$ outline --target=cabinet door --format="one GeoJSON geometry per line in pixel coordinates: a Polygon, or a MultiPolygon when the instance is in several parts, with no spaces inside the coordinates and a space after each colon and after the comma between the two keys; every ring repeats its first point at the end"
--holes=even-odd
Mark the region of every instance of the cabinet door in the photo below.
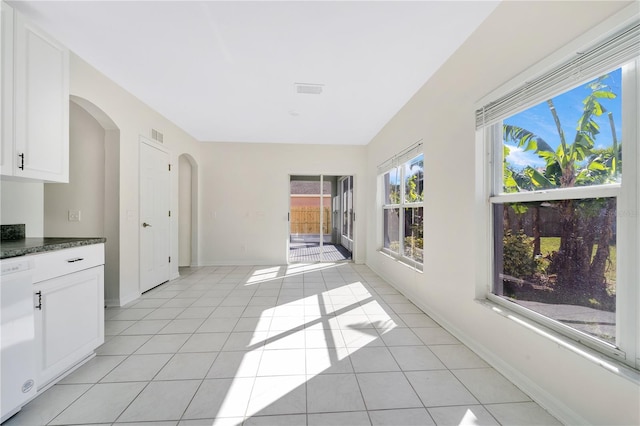
{"type": "Polygon", "coordinates": [[[57,182],[68,182],[69,141],[69,57],[67,49],[34,26],[20,14],[16,13],[14,24],[14,115],[15,159],[14,176],[57,182]]]}
{"type": "Polygon", "coordinates": [[[1,2],[0,23],[1,64],[0,65],[0,110],[1,128],[0,169],[0,174],[5,175],[13,175],[13,169],[14,161],[13,154],[14,150],[13,139],[13,47],[14,12],[12,8],[4,2],[1,2]]]}
{"type": "Polygon", "coordinates": [[[38,283],[34,286],[36,305],[35,315],[37,356],[37,383],[39,389],[89,355],[104,342],[104,281],[103,265],[38,283]]]}

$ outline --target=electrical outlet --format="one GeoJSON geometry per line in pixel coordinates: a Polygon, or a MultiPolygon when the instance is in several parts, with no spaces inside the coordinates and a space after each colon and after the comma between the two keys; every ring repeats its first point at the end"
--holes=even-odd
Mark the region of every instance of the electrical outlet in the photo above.
{"type": "Polygon", "coordinates": [[[68,213],[68,221],[71,222],[80,222],[81,220],[81,211],[79,210],[69,210],[68,213]]]}

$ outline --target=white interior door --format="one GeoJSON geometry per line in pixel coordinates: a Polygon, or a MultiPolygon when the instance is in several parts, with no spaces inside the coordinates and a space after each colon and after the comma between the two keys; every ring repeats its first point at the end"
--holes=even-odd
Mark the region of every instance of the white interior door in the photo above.
{"type": "Polygon", "coordinates": [[[141,139],[140,148],[140,291],[144,292],[169,280],[170,276],[170,236],[169,195],[170,191],[169,166],[169,153],[141,139]]]}

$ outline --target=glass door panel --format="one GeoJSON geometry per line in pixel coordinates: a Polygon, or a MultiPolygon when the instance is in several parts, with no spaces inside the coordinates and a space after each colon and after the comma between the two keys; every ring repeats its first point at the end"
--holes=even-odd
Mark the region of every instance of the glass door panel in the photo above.
{"type": "Polygon", "coordinates": [[[353,223],[354,219],[353,198],[353,176],[347,176],[340,179],[340,182],[342,222],[340,244],[349,251],[353,251],[353,223]]]}
{"type": "Polygon", "coordinates": [[[346,232],[349,232],[349,220],[343,221],[341,214],[344,205],[348,205],[347,199],[343,202],[341,195],[340,184],[342,177],[321,175],[317,176],[290,176],[289,251],[289,262],[319,262],[347,260],[351,258],[351,246],[347,249],[341,245],[341,238],[343,222],[347,224],[346,232]]]}

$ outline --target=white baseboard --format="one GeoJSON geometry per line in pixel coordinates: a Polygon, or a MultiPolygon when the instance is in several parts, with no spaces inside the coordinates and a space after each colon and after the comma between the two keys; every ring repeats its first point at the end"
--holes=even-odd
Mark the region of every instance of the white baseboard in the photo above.
{"type": "Polygon", "coordinates": [[[284,263],[280,262],[263,261],[243,261],[233,260],[235,261],[208,262],[204,262],[198,265],[202,267],[213,266],[211,267],[220,266],[267,266],[282,265],[286,265],[286,260],[284,263]]]}
{"type": "Polygon", "coordinates": [[[131,293],[131,294],[124,296],[120,297],[118,306],[125,306],[133,301],[138,299],[141,295],[140,293],[131,293]]]}
{"type": "Polygon", "coordinates": [[[120,307],[120,303],[119,299],[105,299],[105,306],[109,308],[114,307],[120,307]]]}
{"type": "Polygon", "coordinates": [[[373,265],[367,264],[369,268],[407,298],[419,308],[496,370],[510,381],[544,409],[564,424],[571,425],[578,424],[585,425],[590,423],[573,410],[568,407],[525,375],[506,362],[487,347],[483,346],[470,336],[451,324],[448,320],[430,310],[429,307],[418,301],[417,295],[401,289],[387,276],[380,271],[373,265]]]}
{"type": "MultiPolygon", "coordinates": [[[[520,389],[543,408],[563,423],[569,425],[586,425],[590,423],[577,413],[559,401],[557,397],[550,394],[543,388],[509,364],[485,346],[480,344],[474,339],[454,326],[448,321],[439,315],[432,312],[425,306],[420,303],[416,303],[416,298],[409,298],[413,303],[422,310],[460,341],[520,389]]],[[[412,295],[404,295],[409,297],[412,295]]]]}
{"type": "MultiPolygon", "coordinates": [[[[227,266],[269,266],[290,265],[286,259],[280,262],[270,261],[259,260],[261,261],[226,261],[204,262],[197,264],[192,264],[191,267],[204,267],[227,266]]],[[[345,263],[349,263],[363,265],[367,263],[360,259],[345,263]]],[[[332,262],[326,262],[329,263],[334,263],[332,262]]]]}

